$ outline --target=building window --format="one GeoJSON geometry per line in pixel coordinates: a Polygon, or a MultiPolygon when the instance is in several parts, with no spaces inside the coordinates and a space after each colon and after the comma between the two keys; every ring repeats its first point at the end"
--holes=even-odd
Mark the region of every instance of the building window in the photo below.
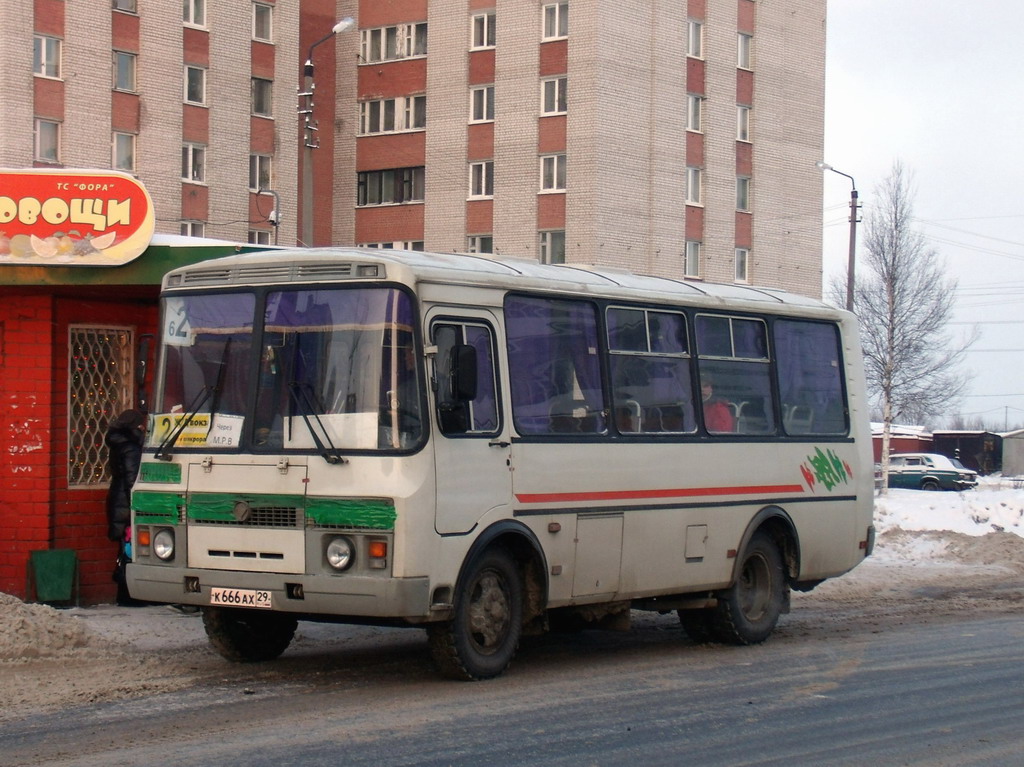
{"type": "Polygon", "coordinates": [[[479,87],[471,89],[471,118],[470,122],[485,122],[494,120],[494,86],[479,87]]]}
{"type": "Polygon", "coordinates": [[[182,236],[197,237],[205,237],[205,222],[191,220],[189,221],[182,221],[180,227],[180,233],[182,236]]]}
{"type": "Polygon", "coordinates": [[[113,51],[113,88],[120,91],[135,92],[137,88],[136,83],[136,66],[137,58],[136,54],[120,51],[113,51]]]}
{"type": "Polygon", "coordinates": [[[548,40],[564,38],[568,36],[568,23],[569,11],[568,2],[558,2],[560,3],[545,4],[542,9],[543,17],[543,40],[548,40]]]}
{"type": "Polygon", "coordinates": [[[393,60],[416,56],[423,56],[427,54],[427,22],[411,24],[403,24],[395,26],[361,30],[360,63],[370,63],[393,60]]]}
{"type": "Polygon", "coordinates": [[[254,40],[266,42],[272,42],[273,38],[273,30],[272,26],[273,12],[273,6],[262,3],[254,3],[252,10],[252,36],[254,40]]]}
{"type": "Polygon", "coordinates": [[[204,68],[192,66],[185,66],[185,79],[184,102],[197,105],[205,105],[205,81],[206,71],[204,68]]]}
{"type": "Polygon", "coordinates": [[[690,240],[685,243],[684,277],[700,277],[700,268],[701,242],[690,240]]]}
{"type": "Polygon", "coordinates": [[[269,117],[273,115],[272,89],[273,81],[260,78],[252,78],[251,82],[252,104],[252,114],[260,116],[269,117]]]}
{"type": "Polygon", "coordinates": [[[248,244],[266,245],[270,245],[271,235],[270,231],[265,229],[252,229],[248,231],[248,244]]]}
{"type": "Polygon", "coordinates": [[[558,78],[548,79],[542,81],[542,115],[563,114],[567,112],[567,78],[563,76],[558,78]]]}
{"type": "Polygon", "coordinates": [[[467,237],[467,253],[493,253],[493,235],[476,235],[467,237]]]}
{"type": "Polygon", "coordinates": [[[404,168],[359,172],[357,180],[357,205],[366,206],[420,202],[424,201],[425,181],[425,168],[420,166],[404,168]]]}
{"type": "Polygon", "coordinates": [[[116,132],[113,134],[112,151],[112,165],[114,169],[134,173],[135,171],[136,139],[135,134],[116,132]]]}
{"type": "Polygon", "coordinates": [[[687,98],[687,130],[701,132],[702,130],[702,110],[704,97],[696,94],[689,94],[687,98]]]}
{"type": "Polygon", "coordinates": [[[368,242],[358,244],[356,247],[376,249],[391,249],[413,251],[424,251],[425,247],[424,241],[392,241],[388,242],[368,242]]]}
{"type": "Polygon", "coordinates": [[[34,125],[34,157],[37,162],[60,163],[60,123],[55,121],[40,119],[36,119],[34,125]]]}
{"type": "Polygon", "coordinates": [[[137,5],[136,0],[112,0],[112,9],[134,13],[137,11],[137,5]]]}
{"type": "Polygon", "coordinates": [[[273,189],[272,164],[272,156],[263,154],[250,154],[249,171],[249,190],[254,191],[273,189]]]}
{"type": "Polygon", "coordinates": [[[565,263],[565,234],[564,230],[556,230],[552,231],[539,232],[539,255],[541,263],[552,264],[558,264],[565,263]]]}
{"type": "Polygon", "coordinates": [[[703,23],[699,21],[690,19],[688,23],[687,55],[696,58],[703,58],[703,23]]]}
{"type": "Polygon", "coordinates": [[[472,163],[470,166],[470,197],[478,198],[483,197],[492,197],[494,188],[493,171],[493,161],[472,163]]]}
{"type": "Polygon", "coordinates": [[[426,95],[405,97],[359,102],[360,113],[359,132],[363,135],[386,132],[396,132],[422,129],[426,127],[426,95]]]}
{"type": "Polygon", "coordinates": [[[735,253],[735,282],[748,283],[749,253],[749,249],[745,248],[736,248],[735,253]]]}
{"type": "Polygon", "coordinates": [[[702,203],[702,174],[701,169],[689,166],[686,170],[686,203],[698,205],[702,203]]]}
{"type": "Polygon", "coordinates": [[[34,57],[33,71],[37,75],[50,78],[61,78],[61,57],[62,41],[57,38],[40,35],[35,35],[33,39],[34,57]]]}
{"type": "Polygon", "coordinates": [[[199,27],[205,27],[205,0],[183,0],[183,22],[187,25],[199,27]]]}
{"type": "Polygon", "coordinates": [[[182,180],[188,182],[203,183],[205,180],[205,146],[197,144],[184,144],[182,147],[182,167],[181,176],[182,180]]]}
{"type": "Polygon", "coordinates": [[[566,188],[566,155],[544,155],[540,159],[541,190],[563,192],[566,188]]]}
{"type": "Polygon", "coordinates": [[[475,49],[490,48],[495,46],[495,13],[492,11],[487,13],[477,14],[472,17],[472,33],[471,48],[475,49]]]}
{"type": "Polygon", "coordinates": [[[751,107],[743,105],[737,105],[737,140],[748,142],[751,140],[750,135],[750,117],[751,107]]]}
{"type": "Polygon", "coordinates": [[[131,328],[82,325],[71,325],[68,330],[68,467],[67,482],[70,487],[94,486],[109,482],[107,451],[103,438],[104,432],[115,417],[133,405],[134,381],[134,335],[131,328]]]}
{"type": "Polygon", "coordinates": [[[750,210],[750,178],[743,176],[737,177],[736,190],[736,210],[745,212],[750,210]]]}
{"type": "Polygon", "coordinates": [[[742,33],[738,33],[737,64],[738,68],[748,69],[752,69],[752,43],[753,45],[752,35],[742,33]]]}

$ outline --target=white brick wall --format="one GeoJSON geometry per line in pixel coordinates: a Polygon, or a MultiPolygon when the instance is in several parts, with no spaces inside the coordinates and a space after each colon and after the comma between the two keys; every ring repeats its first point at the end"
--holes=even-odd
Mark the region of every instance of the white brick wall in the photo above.
{"type": "Polygon", "coordinates": [[[469,29],[469,17],[465,2],[431,2],[428,7],[428,34],[426,168],[424,239],[427,249],[445,252],[465,250],[465,214],[468,189],[467,136],[469,89],[467,84],[469,29]]]}
{"type": "Polygon", "coordinates": [[[0,45],[0,90],[4,105],[4,118],[0,125],[0,167],[17,168],[31,166],[33,154],[33,132],[34,128],[32,56],[33,26],[33,4],[26,2],[1,2],[0,7],[0,27],[4,33],[4,44],[0,45]]]}
{"type": "Polygon", "coordinates": [[[140,54],[137,73],[140,98],[140,133],[137,140],[136,161],[138,176],[153,197],[157,232],[178,234],[181,211],[181,162],[183,85],[182,24],[180,3],[148,3],[140,17],[140,54]]]}
{"type": "Polygon", "coordinates": [[[111,143],[111,96],[112,80],[111,13],[96,13],[95,3],[65,3],[65,41],[63,47],[63,77],[65,85],[65,118],[62,134],[62,160],[68,168],[109,168],[112,160],[111,143]],[[71,30],[88,30],[88,35],[71,34],[71,30]]]}

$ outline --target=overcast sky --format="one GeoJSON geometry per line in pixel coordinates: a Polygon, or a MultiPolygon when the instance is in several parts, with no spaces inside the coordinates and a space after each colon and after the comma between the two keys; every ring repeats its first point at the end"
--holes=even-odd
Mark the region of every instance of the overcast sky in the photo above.
{"type": "MultiPolygon", "coordinates": [[[[958,410],[965,415],[981,415],[990,428],[1024,425],[1024,177],[1024,74],[1022,68],[1024,0],[828,0],[825,161],[853,177],[867,214],[878,186],[898,158],[914,176],[914,212],[929,245],[945,260],[948,274],[959,281],[954,333],[964,333],[976,322],[982,333],[965,362],[975,377],[958,410]]],[[[850,180],[826,171],[824,200],[825,278],[845,272],[848,249],[850,180]]]]}

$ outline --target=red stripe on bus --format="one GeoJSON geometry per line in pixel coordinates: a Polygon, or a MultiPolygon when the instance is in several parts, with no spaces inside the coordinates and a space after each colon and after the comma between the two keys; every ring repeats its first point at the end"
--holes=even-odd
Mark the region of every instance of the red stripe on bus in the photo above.
{"type": "Polygon", "coordinates": [[[805,490],[801,484],[778,485],[665,489],[610,491],[516,494],[517,500],[522,503],[541,503],[628,500],[697,497],[720,495],[754,495],[778,493],[800,493],[805,490]]]}

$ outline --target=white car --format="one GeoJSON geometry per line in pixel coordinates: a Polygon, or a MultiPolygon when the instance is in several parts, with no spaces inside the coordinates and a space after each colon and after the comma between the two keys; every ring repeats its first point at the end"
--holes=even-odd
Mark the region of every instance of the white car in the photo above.
{"type": "Polygon", "coordinates": [[[977,472],[967,468],[957,459],[934,453],[899,453],[890,455],[888,482],[890,488],[918,489],[931,491],[944,490],[962,490],[975,487],[977,483],[977,472]]]}

